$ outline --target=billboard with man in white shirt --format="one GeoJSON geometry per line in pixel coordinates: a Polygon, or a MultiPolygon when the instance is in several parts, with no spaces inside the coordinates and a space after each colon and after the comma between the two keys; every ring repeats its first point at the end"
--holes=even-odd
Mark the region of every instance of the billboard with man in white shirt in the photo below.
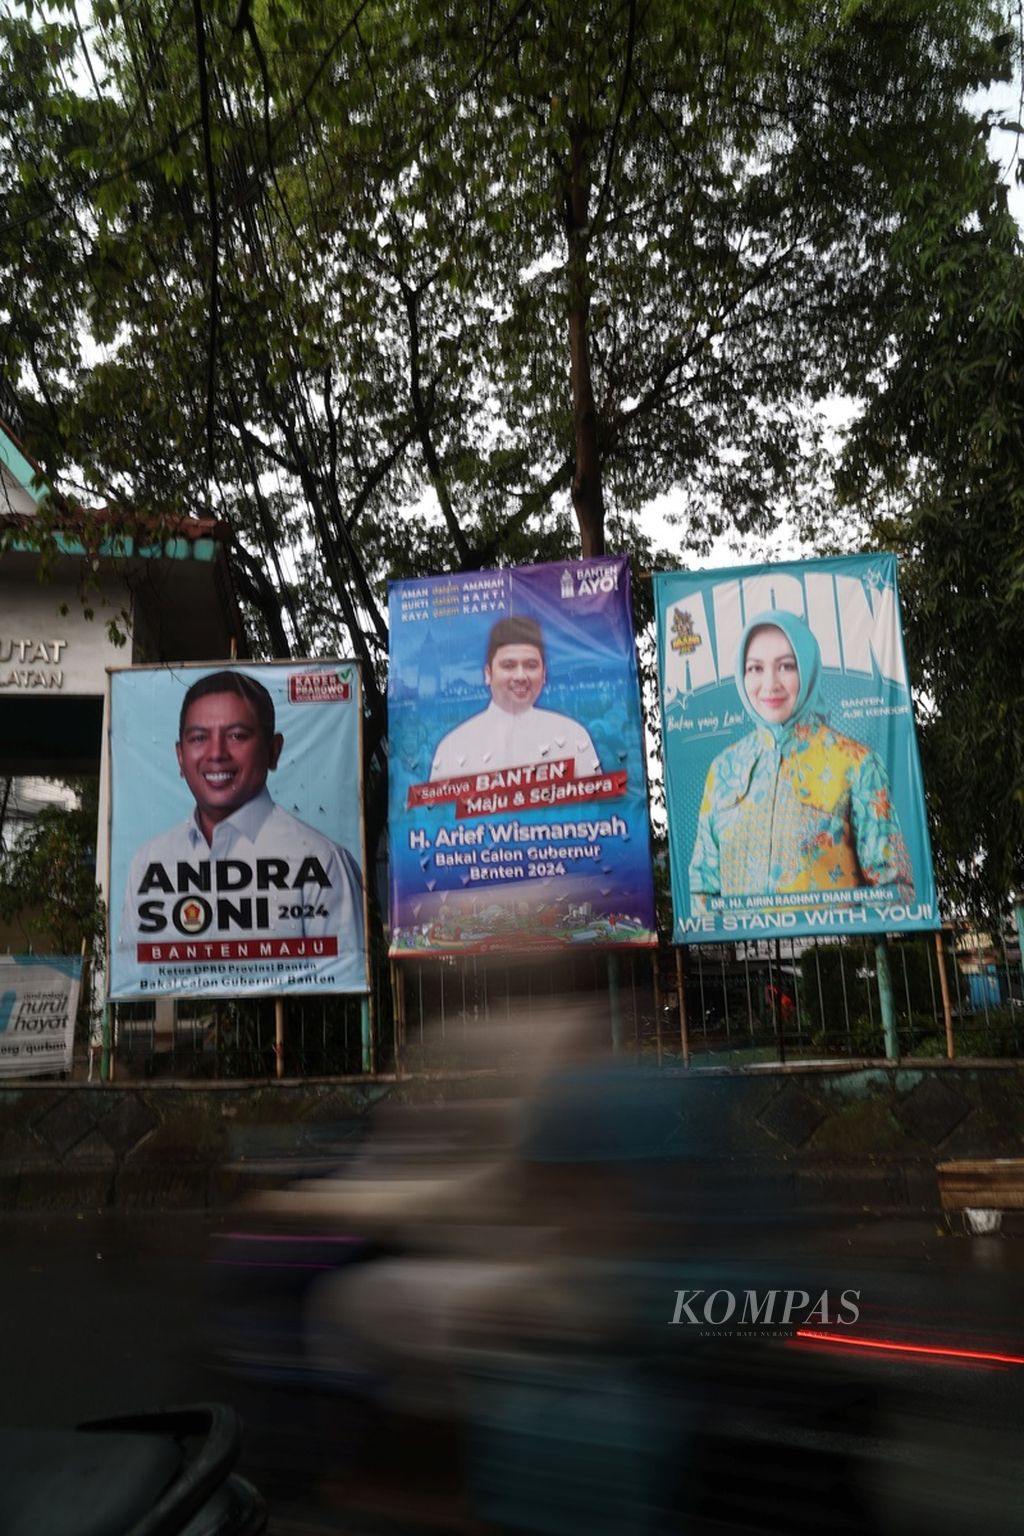
{"type": "Polygon", "coordinates": [[[367,990],[361,776],[359,673],[354,662],[308,662],[221,667],[137,668],[111,672],[111,887],[110,992],[113,999],[159,996],[221,996],[367,990]]]}
{"type": "Polygon", "coordinates": [[[444,735],[434,755],[430,776],[432,783],[465,772],[478,773],[519,766],[544,758],[553,740],[567,741],[571,748],[575,772],[578,777],[600,773],[602,767],[587,728],[569,716],[535,706],[546,681],[546,649],[540,625],[533,618],[512,616],[498,619],[490,629],[483,675],[492,698],[485,709],[444,735]]]}
{"type": "Polygon", "coordinates": [[[389,775],[392,954],[483,952],[502,947],[616,947],[653,943],[655,931],[645,767],[627,561],[612,558],[397,582],[390,587],[389,775]]]}

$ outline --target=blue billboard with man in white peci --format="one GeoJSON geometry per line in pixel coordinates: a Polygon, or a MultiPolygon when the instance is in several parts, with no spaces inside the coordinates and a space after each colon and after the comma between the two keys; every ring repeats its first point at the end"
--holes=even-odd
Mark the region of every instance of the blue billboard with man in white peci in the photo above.
{"type": "Polygon", "coordinates": [[[654,578],[675,942],[692,943],[765,937],[930,930],[940,927],[910,689],[900,619],[895,556],[878,554],[696,573],[658,573],[654,578]]]}
{"type": "Polygon", "coordinates": [[[654,943],[655,929],[644,749],[626,559],[612,557],[496,571],[459,573],[390,584],[389,732],[391,945],[393,955],[479,953],[506,948],[616,948],[654,943]]]}

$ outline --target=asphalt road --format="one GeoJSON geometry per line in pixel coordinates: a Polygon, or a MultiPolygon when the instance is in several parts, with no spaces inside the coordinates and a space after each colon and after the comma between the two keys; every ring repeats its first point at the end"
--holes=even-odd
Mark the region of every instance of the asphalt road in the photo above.
{"type": "Polygon", "coordinates": [[[200,1337],[205,1256],[209,1232],[218,1224],[206,1215],[162,1214],[142,1217],[89,1213],[81,1215],[26,1215],[3,1218],[3,1256],[0,1265],[0,1349],[4,1363],[0,1422],[67,1426],[82,1419],[187,1399],[202,1383],[200,1337]]]}
{"type": "MultiPolygon", "coordinates": [[[[209,1257],[214,1234],[231,1229],[230,1217],[201,1214],[94,1214],[5,1218],[0,1269],[0,1358],[3,1362],[0,1424],[67,1426],[86,1418],[216,1396],[234,1403],[250,1423],[243,1470],[267,1492],[278,1536],[362,1531],[370,1527],[344,1509],[344,1484],[356,1471],[344,1440],[344,1422],[290,1384],[237,1381],[212,1369],[209,1257]]],[[[970,1239],[944,1236],[926,1223],[867,1223],[801,1237],[807,1256],[865,1294],[865,1336],[911,1339],[926,1346],[1024,1355],[1024,1241],[998,1238],[970,1239]]],[[[913,1419],[883,1429],[884,1493],[898,1505],[908,1483],[930,1486],[928,1524],[934,1535],[984,1521],[990,1532],[1019,1530],[1022,1503],[1020,1426],[1024,1426],[1024,1365],[922,1357],[914,1359],[865,1354],[868,1370],[914,1390],[913,1419]]],[[[437,1448],[396,1433],[383,1474],[399,1500],[437,1448]]],[[[669,1326],[671,1291],[665,1290],[665,1358],[678,1346],[669,1326]]],[[[801,1271],[798,1244],[789,1246],[788,1261],[801,1271]]],[[[908,1516],[894,1517],[894,1530],[909,1530],[908,1516]]],[[[804,1450],[817,1431],[804,1427],[804,1450]]],[[[678,1283],[694,1283],[695,1270],[678,1283]]]]}

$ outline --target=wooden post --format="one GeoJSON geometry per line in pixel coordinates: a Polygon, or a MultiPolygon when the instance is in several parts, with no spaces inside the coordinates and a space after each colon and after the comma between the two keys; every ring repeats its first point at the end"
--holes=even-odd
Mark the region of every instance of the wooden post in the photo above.
{"type": "Polygon", "coordinates": [[[390,966],[393,1005],[394,1033],[394,1056],[396,1076],[400,1078],[403,1074],[403,1054],[405,1039],[405,999],[404,978],[400,964],[392,959],[390,966]]]}
{"type": "Polygon", "coordinates": [[[786,1061],[785,1022],[782,1001],[784,993],[781,966],[781,940],[775,939],[773,943],[775,962],[775,990],[771,998],[775,1030],[778,1062],[783,1065],[786,1061]]]}
{"type": "Polygon", "coordinates": [[[284,1076],[284,997],[277,997],[275,1001],[275,1065],[276,1077],[281,1080],[284,1076]]]}
{"type": "Polygon", "coordinates": [[[951,1061],[955,1056],[955,1049],[951,1003],[945,960],[942,930],[938,930],[935,934],[936,947],[945,1026],[947,1056],[951,1061]]]}
{"type": "Polygon", "coordinates": [[[677,1001],[680,1030],[680,1038],[682,1057],[684,1067],[689,1068],[691,1059],[688,1024],[685,996],[685,976],[682,946],[677,946],[675,956],[677,984],[677,1001]]]}
{"type": "Polygon", "coordinates": [[[659,1068],[662,1064],[662,1000],[659,979],[659,950],[657,946],[652,952],[653,993],[655,1013],[655,1028],[656,1060],[659,1068]]]}

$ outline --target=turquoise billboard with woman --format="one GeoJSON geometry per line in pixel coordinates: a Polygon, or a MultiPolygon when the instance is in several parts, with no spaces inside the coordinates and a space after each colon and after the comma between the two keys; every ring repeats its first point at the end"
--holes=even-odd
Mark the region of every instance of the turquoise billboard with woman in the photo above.
{"type": "Polygon", "coordinates": [[[922,784],[899,612],[895,557],[873,555],[703,573],[660,573],[654,577],[675,939],[679,942],[844,932],[882,933],[939,926],[922,784]]]}

